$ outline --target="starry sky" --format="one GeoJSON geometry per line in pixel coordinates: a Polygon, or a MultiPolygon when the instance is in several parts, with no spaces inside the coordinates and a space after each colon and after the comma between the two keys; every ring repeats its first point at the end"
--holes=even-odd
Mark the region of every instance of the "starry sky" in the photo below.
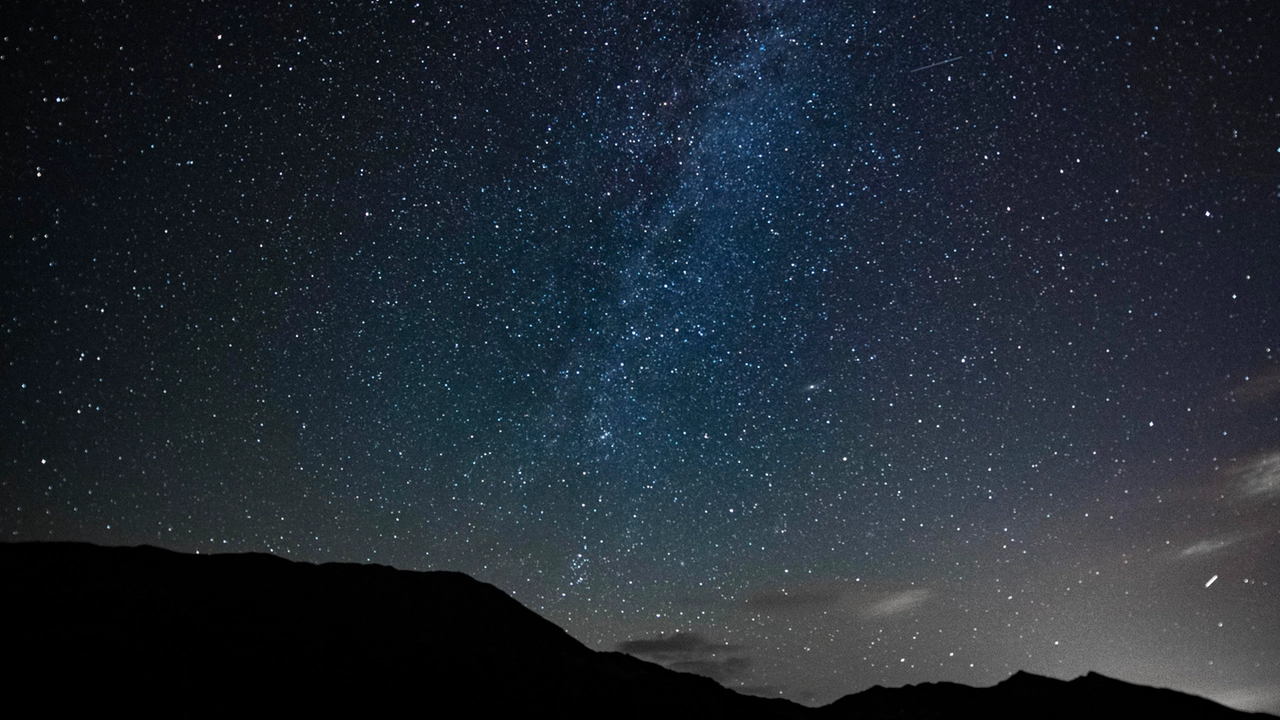
{"type": "Polygon", "coordinates": [[[751,692],[818,704],[867,687],[947,680],[987,686],[1020,669],[1067,679],[1088,671],[1207,695],[1240,708],[1280,711],[1280,487],[1280,11],[1274,3],[564,2],[19,2],[1,9],[3,255],[0,279],[0,531],[7,540],[71,540],[463,571],[498,586],[595,649],[626,651],[751,692]]]}

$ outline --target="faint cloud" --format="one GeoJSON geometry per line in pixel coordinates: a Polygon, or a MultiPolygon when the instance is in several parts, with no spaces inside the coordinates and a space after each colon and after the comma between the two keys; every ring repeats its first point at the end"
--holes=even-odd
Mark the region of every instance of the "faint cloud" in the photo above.
{"type": "Polygon", "coordinates": [[[739,680],[748,673],[752,664],[750,659],[737,654],[741,646],[728,643],[712,643],[698,633],[676,633],[669,635],[624,641],[617,646],[618,650],[664,666],[672,670],[705,676],[723,684],[739,680]]]}
{"type": "Polygon", "coordinates": [[[870,618],[882,618],[900,614],[912,610],[925,602],[930,594],[928,590],[918,588],[887,592],[873,592],[866,588],[855,588],[847,585],[829,584],[803,586],[798,588],[772,589],[758,592],[748,597],[743,604],[746,609],[753,612],[771,614],[818,611],[870,618]]]}
{"type": "Polygon", "coordinates": [[[929,591],[922,589],[913,589],[894,593],[869,606],[865,613],[867,617],[884,617],[898,614],[909,611],[923,604],[929,595],[929,591]]]}
{"type": "Polygon", "coordinates": [[[1272,452],[1258,456],[1237,470],[1235,474],[1239,480],[1242,492],[1248,497],[1255,498],[1263,498],[1280,497],[1280,452],[1272,452]]]}
{"type": "Polygon", "coordinates": [[[1185,558],[1200,556],[1210,554],[1222,549],[1234,543],[1235,540],[1215,539],[1213,540],[1202,540],[1184,549],[1180,553],[1180,557],[1185,558]]]}
{"type": "Polygon", "coordinates": [[[623,641],[618,646],[618,650],[630,654],[647,657],[659,662],[665,662],[691,656],[735,650],[739,647],[728,643],[712,643],[706,640],[698,633],[675,633],[669,636],[662,635],[656,638],[623,641]]]}
{"type": "Polygon", "coordinates": [[[1265,403],[1280,395],[1280,366],[1271,366],[1254,375],[1247,376],[1243,382],[1228,392],[1228,397],[1233,401],[1249,404],[1265,403]]]}

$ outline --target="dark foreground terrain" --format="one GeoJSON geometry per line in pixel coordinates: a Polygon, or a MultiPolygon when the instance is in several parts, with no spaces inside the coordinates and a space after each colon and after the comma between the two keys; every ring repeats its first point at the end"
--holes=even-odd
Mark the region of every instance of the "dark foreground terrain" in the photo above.
{"type": "Polygon", "coordinates": [[[0,606],[3,610],[5,655],[18,663],[4,678],[6,706],[38,708],[41,715],[109,709],[147,716],[398,715],[421,717],[481,713],[622,717],[669,715],[677,717],[1014,718],[1250,717],[1203,699],[1168,690],[1136,686],[1094,674],[1066,682],[1020,673],[990,689],[944,683],[865,691],[817,709],[735,693],[706,678],[674,672],[620,653],[594,652],[497,589],[457,573],[417,573],[373,565],[309,565],[260,554],[192,556],[149,547],[109,548],[70,543],[0,544],[0,606]]]}

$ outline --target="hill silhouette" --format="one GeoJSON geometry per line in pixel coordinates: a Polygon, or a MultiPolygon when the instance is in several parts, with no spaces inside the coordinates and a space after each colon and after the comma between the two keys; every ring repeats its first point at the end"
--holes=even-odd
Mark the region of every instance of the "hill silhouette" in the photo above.
{"type": "Polygon", "coordinates": [[[285,714],[341,715],[547,712],[571,716],[650,717],[656,715],[749,718],[1120,717],[1170,715],[1179,717],[1234,718],[1249,716],[1191,695],[1133,685],[1094,674],[1066,682],[1020,673],[990,689],[940,683],[893,689],[873,688],[814,710],[785,700],[740,695],[705,677],[674,671],[618,652],[594,652],[496,588],[459,573],[402,571],[376,565],[298,563],[263,554],[194,556],[150,547],[104,547],[75,543],[0,543],[0,570],[8,656],[19,660],[5,678],[7,702],[16,707],[39,707],[44,715],[118,708],[136,715],[207,716],[285,714]]]}

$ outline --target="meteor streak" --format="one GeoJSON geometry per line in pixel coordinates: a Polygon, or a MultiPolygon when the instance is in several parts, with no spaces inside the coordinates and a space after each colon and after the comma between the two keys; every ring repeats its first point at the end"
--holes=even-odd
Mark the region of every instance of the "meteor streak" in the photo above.
{"type": "Polygon", "coordinates": [[[954,62],[962,58],[962,56],[957,56],[952,58],[919,67],[909,71],[909,74],[954,62]]]}

